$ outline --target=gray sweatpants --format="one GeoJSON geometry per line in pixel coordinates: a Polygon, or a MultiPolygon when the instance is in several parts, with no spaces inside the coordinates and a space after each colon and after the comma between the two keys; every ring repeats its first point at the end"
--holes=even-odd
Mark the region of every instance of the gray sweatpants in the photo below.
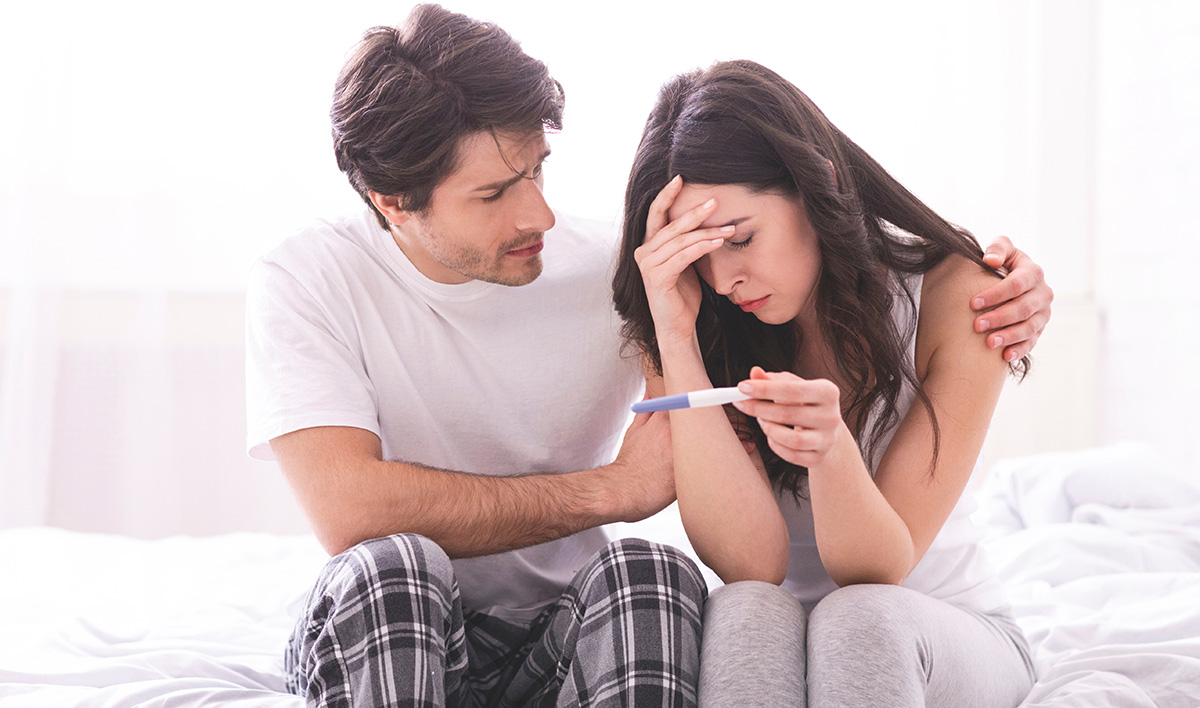
{"type": "Polygon", "coordinates": [[[722,586],[708,595],[704,615],[699,697],[700,707],[756,706],[812,708],[869,706],[951,708],[1014,708],[1033,686],[1034,676],[1028,645],[1010,615],[975,613],[902,587],[889,585],[857,585],[840,588],[822,599],[808,617],[799,602],[783,589],[767,583],[748,581],[722,586]]]}

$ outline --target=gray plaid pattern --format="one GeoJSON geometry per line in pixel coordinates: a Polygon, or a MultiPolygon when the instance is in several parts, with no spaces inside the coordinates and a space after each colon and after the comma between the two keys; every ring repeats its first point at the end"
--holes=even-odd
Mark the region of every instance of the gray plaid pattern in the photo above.
{"type": "Polygon", "coordinates": [[[450,561],[438,546],[424,537],[404,534],[368,541],[330,560],[309,597],[285,656],[289,691],[305,696],[309,706],[441,706],[521,708],[529,706],[650,706],[679,707],[696,705],[701,612],[706,592],[702,577],[691,560],[674,548],[629,538],[608,544],[579,571],[562,596],[527,626],[462,609],[450,561]]]}

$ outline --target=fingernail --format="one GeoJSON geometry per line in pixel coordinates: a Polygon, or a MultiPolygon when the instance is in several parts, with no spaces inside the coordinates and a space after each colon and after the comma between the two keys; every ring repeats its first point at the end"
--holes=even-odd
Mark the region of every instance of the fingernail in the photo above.
{"type": "Polygon", "coordinates": [[[677,174],[672,180],[671,179],[670,185],[675,185],[681,182],[682,178],[680,177],[682,176],[677,174]]]}
{"type": "Polygon", "coordinates": [[[980,298],[976,297],[972,302],[972,307],[977,310],[983,308],[985,304],[984,298],[980,298]]]}
{"type": "Polygon", "coordinates": [[[732,233],[736,230],[736,226],[732,225],[728,225],[721,228],[720,231],[723,233],[732,233]]]}
{"type": "Polygon", "coordinates": [[[980,320],[977,324],[977,332],[983,332],[987,331],[991,329],[990,324],[988,320],[980,320]]]}
{"type": "Polygon", "coordinates": [[[703,204],[702,208],[706,209],[710,208],[715,205],[715,198],[711,198],[703,204]]]}
{"type": "Polygon", "coordinates": [[[1015,350],[1006,353],[1005,357],[1006,361],[1011,362],[1018,358],[1017,353],[1015,350]]]}
{"type": "Polygon", "coordinates": [[[724,239],[718,238],[717,239],[713,239],[709,242],[714,245],[720,245],[724,243],[724,239]]]}
{"type": "Polygon", "coordinates": [[[1002,337],[997,335],[990,339],[990,347],[995,348],[999,347],[1003,342],[1002,337]]]}
{"type": "Polygon", "coordinates": [[[747,394],[751,394],[751,385],[747,382],[740,382],[738,385],[738,390],[743,393],[747,394]]]}

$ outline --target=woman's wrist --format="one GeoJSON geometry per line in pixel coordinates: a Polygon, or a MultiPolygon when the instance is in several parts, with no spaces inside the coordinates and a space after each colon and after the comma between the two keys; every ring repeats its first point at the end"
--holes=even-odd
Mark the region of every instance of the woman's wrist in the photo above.
{"type": "Polygon", "coordinates": [[[698,339],[694,331],[686,335],[656,332],[656,336],[660,357],[664,359],[696,358],[702,361],[698,339]]]}
{"type": "Polygon", "coordinates": [[[865,469],[865,465],[853,435],[843,419],[838,425],[834,432],[834,437],[826,455],[820,464],[809,467],[809,475],[826,475],[832,473],[823,471],[829,469],[835,470],[839,469],[848,470],[857,467],[865,469]]]}

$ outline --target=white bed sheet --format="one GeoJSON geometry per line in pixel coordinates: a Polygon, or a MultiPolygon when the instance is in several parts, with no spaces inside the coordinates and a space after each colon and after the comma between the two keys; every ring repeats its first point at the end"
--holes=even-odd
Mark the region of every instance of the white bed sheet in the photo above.
{"type": "Polygon", "coordinates": [[[1018,621],[1034,648],[1039,680],[1023,705],[1027,708],[1195,708],[1200,705],[1200,484],[1197,470],[1187,474],[1142,445],[1125,443],[1083,452],[1047,454],[1001,463],[991,470],[979,496],[981,507],[975,519],[989,527],[985,546],[1006,585],[1018,621]]]}
{"type": "Polygon", "coordinates": [[[29,528],[0,532],[0,558],[5,568],[0,601],[0,707],[237,706],[299,708],[304,701],[285,692],[282,677],[282,653],[301,599],[327,557],[312,537],[236,534],[205,538],[182,537],[151,541],[46,528],[29,528]]]}
{"type": "MultiPolygon", "coordinates": [[[[304,702],[283,692],[282,652],[301,599],[327,557],[311,537],[247,534],[148,541],[43,528],[0,531],[0,559],[5,569],[0,593],[0,708],[167,706],[249,706],[298,708],[304,702]]],[[[1024,704],[1025,708],[1192,708],[1200,706],[1200,483],[1142,446],[1127,444],[1087,451],[1036,456],[1002,462],[992,469],[980,492],[978,520],[989,528],[985,546],[1008,588],[1017,618],[1033,644],[1039,681],[1024,704]]],[[[633,531],[678,544],[677,527],[634,524],[633,531]]]]}

